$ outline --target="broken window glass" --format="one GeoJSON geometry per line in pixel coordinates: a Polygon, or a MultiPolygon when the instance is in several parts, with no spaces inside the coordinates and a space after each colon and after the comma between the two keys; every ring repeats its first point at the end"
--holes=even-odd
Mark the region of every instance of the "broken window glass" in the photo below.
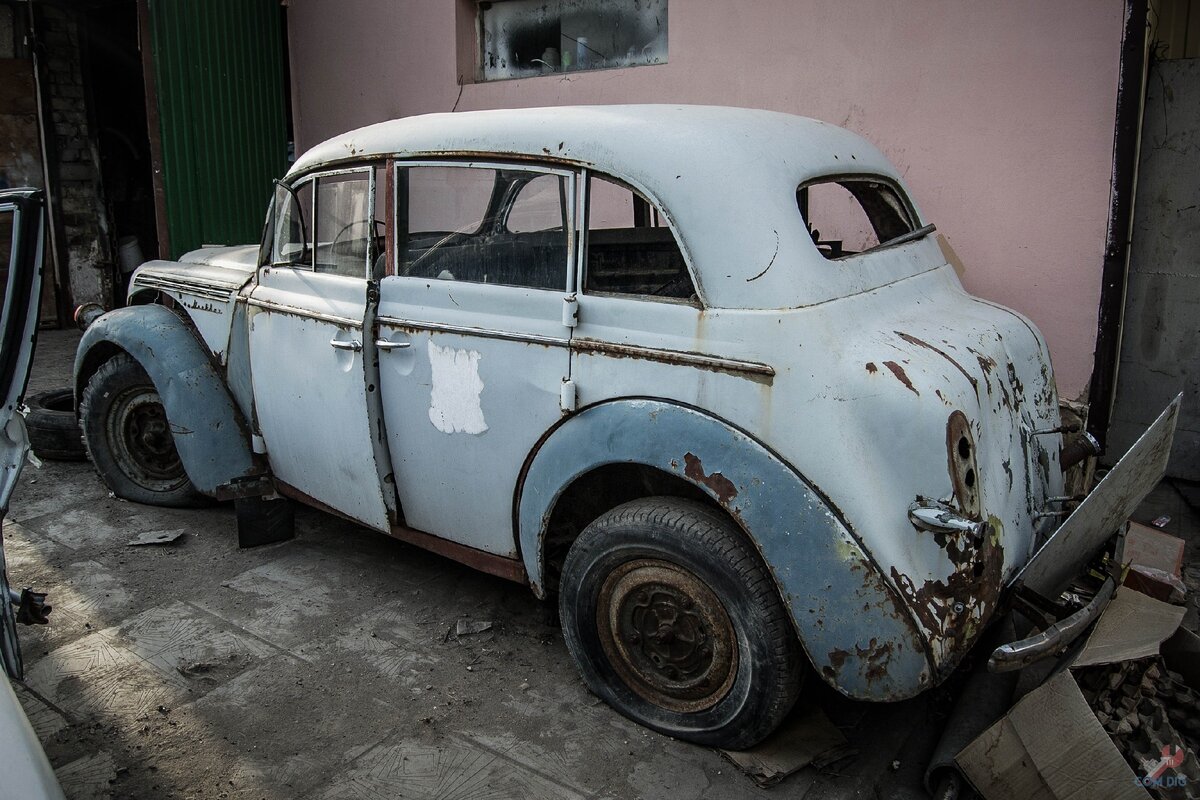
{"type": "Polygon", "coordinates": [[[633,189],[612,179],[590,176],[589,180],[587,219],[587,264],[584,285],[585,292],[633,295],[657,299],[696,300],[695,289],[677,241],[660,216],[656,207],[633,189]]]}
{"type": "Polygon", "coordinates": [[[828,259],[836,259],[865,252],[881,246],[909,239],[915,232],[915,217],[898,189],[881,179],[854,176],[823,179],[804,184],[797,191],[797,202],[800,212],[819,251],[828,259]]]}
{"type": "Polygon", "coordinates": [[[557,73],[667,63],[667,0],[509,0],[505,2],[483,2],[479,3],[480,59],[480,79],[489,81],[557,73]]]}
{"type": "Polygon", "coordinates": [[[523,169],[500,169],[470,166],[397,167],[396,236],[399,256],[397,274],[405,276],[565,291],[569,261],[569,226],[567,222],[568,175],[523,169]]]}

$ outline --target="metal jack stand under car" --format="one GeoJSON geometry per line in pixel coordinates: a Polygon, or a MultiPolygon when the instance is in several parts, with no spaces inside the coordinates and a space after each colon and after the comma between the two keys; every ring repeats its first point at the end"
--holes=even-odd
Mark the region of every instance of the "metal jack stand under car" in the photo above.
{"type": "Polygon", "coordinates": [[[1165,475],[1181,401],[1181,394],[1172,401],[1153,424],[1039,548],[1006,588],[1007,614],[1001,615],[977,648],[978,668],[970,675],[926,772],[926,787],[937,800],[954,800],[969,791],[969,783],[955,764],[955,755],[1006,712],[1011,705],[1019,670],[1069,654],[1104,611],[1122,579],[1124,541],[1129,517],[1165,475]],[[1026,631],[1027,637],[1012,642],[1016,631],[1026,631]]]}

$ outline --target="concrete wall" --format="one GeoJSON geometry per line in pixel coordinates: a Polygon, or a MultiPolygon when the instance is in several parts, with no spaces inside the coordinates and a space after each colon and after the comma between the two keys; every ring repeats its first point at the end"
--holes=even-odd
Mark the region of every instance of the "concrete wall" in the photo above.
{"type": "Polygon", "coordinates": [[[1091,369],[1107,218],[1123,6],[1121,0],[1020,1],[984,4],[941,0],[906,2],[823,3],[816,0],[673,1],[669,10],[669,62],[664,65],[476,84],[459,45],[470,40],[474,3],[464,0],[289,0],[289,21],[297,152],[344,130],[384,119],[436,111],[609,102],[709,103],[769,108],[827,120],[857,131],[880,147],[903,171],[924,213],[945,234],[965,263],[967,289],[1028,314],[1050,341],[1061,394],[1073,398],[1086,388],[1091,369]]]}

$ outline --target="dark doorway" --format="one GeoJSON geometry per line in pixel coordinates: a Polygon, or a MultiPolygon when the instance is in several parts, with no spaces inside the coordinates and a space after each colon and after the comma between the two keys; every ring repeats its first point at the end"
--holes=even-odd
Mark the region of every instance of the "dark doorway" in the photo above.
{"type": "Polygon", "coordinates": [[[103,194],[107,201],[112,226],[111,233],[121,280],[116,296],[119,305],[123,299],[129,272],[141,262],[158,257],[154,202],[152,162],[147,124],[145,87],[139,41],[137,6],[135,0],[122,0],[93,6],[86,11],[83,27],[84,60],[101,168],[103,194]]]}

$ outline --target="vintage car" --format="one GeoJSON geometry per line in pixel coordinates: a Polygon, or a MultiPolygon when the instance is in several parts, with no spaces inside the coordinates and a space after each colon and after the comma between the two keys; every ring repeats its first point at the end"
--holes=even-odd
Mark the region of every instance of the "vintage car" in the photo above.
{"type": "Polygon", "coordinates": [[[145,503],[186,506],[203,498],[293,498],[557,598],[565,642],[589,688],[623,714],[673,736],[737,749],[761,741],[788,712],[808,671],[853,699],[909,698],[947,678],[996,612],[1006,586],[1065,515],[1060,450],[1063,429],[1047,347],[1035,327],[1019,314],[967,294],[895,167],[869,142],[832,124],[769,111],[689,106],[598,106],[437,114],[385,122],[346,133],[308,150],[277,185],[260,245],[207,248],[137,269],[126,306],[95,318],[80,342],[74,374],[85,441],[102,479],[118,496],[145,503]]]}

